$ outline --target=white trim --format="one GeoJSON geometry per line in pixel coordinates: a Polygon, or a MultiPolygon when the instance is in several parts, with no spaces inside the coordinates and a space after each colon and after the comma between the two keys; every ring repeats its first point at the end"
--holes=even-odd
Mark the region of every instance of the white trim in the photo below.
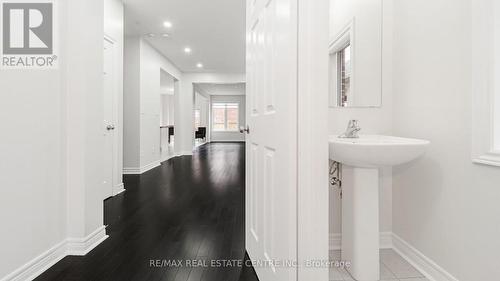
{"type": "Polygon", "coordinates": [[[500,105],[500,93],[499,86],[496,82],[496,75],[500,75],[497,71],[500,67],[496,65],[495,60],[499,38],[495,38],[496,13],[500,13],[500,6],[494,0],[477,0],[471,9],[472,17],[472,41],[473,43],[471,53],[473,63],[472,66],[472,119],[472,162],[477,164],[490,165],[500,167],[500,154],[494,151],[497,142],[496,137],[499,124],[497,124],[499,118],[495,113],[500,105]]]}
{"type": "Polygon", "coordinates": [[[64,241],[59,243],[45,252],[30,261],[13,272],[4,277],[0,280],[5,281],[17,281],[32,280],[34,279],[48,269],[66,256],[66,241],[64,241]]]}
{"type": "Polygon", "coordinates": [[[380,232],[380,249],[389,249],[393,248],[393,243],[392,232],[380,232]]]}
{"type": "MultiPolygon", "coordinates": [[[[430,281],[460,281],[436,263],[400,237],[391,232],[380,232],[380,249],[392,249],[419,271],[430,281]]],[[[330,233],[329,242],[330,250],[341,250],[341,233],[330,233]]]]}
{"type": "Polygon", "coordinates": [[[329,236],[329,250],[332,251],[337,250],[341,250],[341,243],[342,237],[341,233],[330,233],[329,236]]]}
{"type": "Polygon", "coordinates": [[[123,174],[129,175],[133,175],[142,174],[155,168],[161,165],[161,162],[159,161],[155,161],[151,163],[143,166],[139,168],[133,167],[124,167],[123,170],[123,174]]]}
{"type": "MultiPolygon", "coordinates": [[[[191,156],[193,155],[193,151],[182,151],[184,152],[177,153],[173,155],[168,156],[162,159],[161,162],[162,163],[163,163],[169,160],[177,157],[186,156],[191,156]]],[[[207,143],[205,143],[197,147],[193,148],[193,150],[205,144],[207,143]]]]}
{"type": "Polygon", "coordinates": [[[175,154],[173,155],[169,155],[165,157],[164,156],[161,160],[161,163],[165,162],[169,160],[178,156],[179,155],[175,155],[175,154]]]}
{"type": "MultiPolygon", "coordinates": [[[[390,232],[380,232],[380,249],[389,249],[393,248],[392,237],[392,233],[390,232]]],[[[342,237],[341,233],[330,233],[329,238],[329,249],[332,250],[341,250],[341,241],[342,237]]]]}
{"type": "MultiPolygon", "coordinates": [[[[351,63],[351,93],[355,94],[355,32],[355,17],[353,17],[346,25],[334,38],[329,45],[329,64],[331,64],[331,56],[336,54],[343,49],[348,45],[352,46],[351,47],[351,63]]],[[[338,105],[338,81],[336,77],[332,78],[329,72],[328,80],[329,86],[328,92],[329,100],[328,104],[329,108],[333,108],[344,107],[338,105]],[[333,93],[331,87],[332,79],[335,79],[335,90],[333,93]],[[333,104],[333,100],[335,100],[335,104],[333,104]]],[[[338,63],[337,59],[335,57],[335,67],[337,67],[338,63]]],[[[336,75],[337,77],[337,71],[335,71],[336,75]]]]}
{"type": "Polygon", "coordinates": [[[216,143],[214,144],[219,143],[246,143],[246,141],[244,140],[218,140],[216,141],[210,141],[210,143],[216,143]]]}
{"type": "Polygon", "coordinates": [[[494,166],[500,167],[500,154],[498,153],[492,153],[484,155],[483,155],[473,159],[473,162],[477,164],[489,165],[494,166]]]}
{"type": "Polygon", "coordinates": [[[431,281],[458,281],[458,279],[453,276],[448,272],[432,260],[419,251],[394,233],[392,235],[393,248],[396,252],[424,275],[428,279],[431,281]]]}
{"type": "Polygon", "coordinates": [[[352,46],[353,46],[354,40],[355,22],[355,18],[351,19],[346,25],[334,38],[329,45],[329,53],[332,54],[336,53],[343,49],[348,43],[352,46]]]}
{"type": "Polygon", "coordinates": [[[151,170],[161,165],[161,163],[158,159],[158,161],[155,161],[142,167],[141,168],[140,172],[141,174],[151,170]]]}
{"type": "Polygon", "coordinates": [[[115,196],[125,191],[124,187],[124,183],[121,183],[117,185],[113,188],[113,195],[111,196],[115,196]]]}
{"type": "Polygon", "coordinates": [[[102,242],[109,237],[105,232],[106,226],[102,226],[95,231],[84,238],[66,238],[67,248],[67,255],[85,256],[89,252],[102,242]]]}
{"type": "MultiPolygon", "coordinates": [[[[328,146],[326,141],[328,137],[328,60],[324,58],[328,51],[328,32],[325,32],[324,27],[328,26],[329,0],[300,0],[290,3],[297,3],[297,15],[291,16],[296,18],[298,27],[297,34],[297,52],[297,100],[295,112],[297,119],[297,129],[296,133],[297,149],[292,151],[297,170],[296,178],[297,185],[289,188],[295,188],[295,198],[297,206],[296,236],[297,242],[296,254],[298,263],[302,263],[313,260],[327,260],[329,243],[328,231],[328,211],[329,201],[328,178],[324,176],[328,174],[328,146]]],[[[329,271],[327,267],[298,267],[296,280],[328,280],[329,271]]],[[[292,92],[290,97],[294,98],[292,92]]]]}
{"type": "Polygon", "coordinates": [[[82,256],[88,253],[108,237],[105,232],[105,226],[102,226],[95,231],[84,238],[68,238],[54,246],[45,252],[25,264],[16,270],[1,279],[1,281],[19,281],[32,280],[34,279],[68,255],[75,255],[82,256]]]}
{"type": "Polygon", "coordinates": [[[123,170],[123,174],[125,175],[129,175],[140,174],[140,168],[124,167],[123,170]]]}

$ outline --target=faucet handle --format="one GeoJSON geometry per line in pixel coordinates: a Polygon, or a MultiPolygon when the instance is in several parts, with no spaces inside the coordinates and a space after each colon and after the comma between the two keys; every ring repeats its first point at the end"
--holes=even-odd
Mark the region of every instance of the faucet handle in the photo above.
{"type": "Polygon", "coordinates": [[[348,127],[350,128],[354,128],[358,127],[359,121],[355,119],[353,119],[349,121],[348,127]]]}

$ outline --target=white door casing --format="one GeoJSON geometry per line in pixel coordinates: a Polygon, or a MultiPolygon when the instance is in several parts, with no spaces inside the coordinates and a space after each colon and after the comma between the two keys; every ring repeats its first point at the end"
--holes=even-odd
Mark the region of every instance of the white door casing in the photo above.
{"type": "Polygon", "coordinates": [[[247,122],[250,130],[246,140],[246,247],[252,261],[275,263],[268,266],[254,266],[261,281],[290,281],[297,280],[297,268],[293,265],[297,260],[297,98],[297,0],[247,0],[247,122]]]}
{"type": "Polygon", "coordinates": [[[104,84],[103,97],[103,124],[104,148],[103,152],[104,168],[103,174],[104,178],[103,183],[103,199],[113,196],[113,185],[116,180],[114,180],[114,176],[115,136],[114,105],[115,84],[114,57],[114,43],[106,38],[105,37],[104,43],[103,86],[104,84]]]}

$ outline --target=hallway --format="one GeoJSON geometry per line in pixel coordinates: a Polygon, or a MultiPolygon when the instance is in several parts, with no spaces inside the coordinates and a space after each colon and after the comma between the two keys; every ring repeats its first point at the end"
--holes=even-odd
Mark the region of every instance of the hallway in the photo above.
{"type": "Polygon", "coordinates": [[[173,280],[234,281],[238,280],[241,269],[237,267],[210,267],[210,261],[221,259],[227,260],[243,258],[245,254],[244,221],[245,149],[244,143],[214,143],[199,147],[192,156],[185,156],[173,158],[165,162],[159,167],[139,176],[125,176],[126,192],[105,201],[105,221],[109,238],[84,257],[69,256],[59,262],[35,280],[173,280]],[[198,266],[184,267],[150,266],[151,260],[204,260],[208,262],[208,267],[198,266]]]}

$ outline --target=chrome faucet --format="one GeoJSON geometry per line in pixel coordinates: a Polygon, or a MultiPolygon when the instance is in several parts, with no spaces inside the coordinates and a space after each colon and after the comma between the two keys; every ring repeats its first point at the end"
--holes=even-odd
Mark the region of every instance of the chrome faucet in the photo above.
{"type": "Polygon", "coordinates": [[[343,138],[359,138],[359,137],[358,133],[361,129],[358,124],[358,120],[350,120],[348,124],[348,126],[345,133],[338,137],[343,138]]]}

